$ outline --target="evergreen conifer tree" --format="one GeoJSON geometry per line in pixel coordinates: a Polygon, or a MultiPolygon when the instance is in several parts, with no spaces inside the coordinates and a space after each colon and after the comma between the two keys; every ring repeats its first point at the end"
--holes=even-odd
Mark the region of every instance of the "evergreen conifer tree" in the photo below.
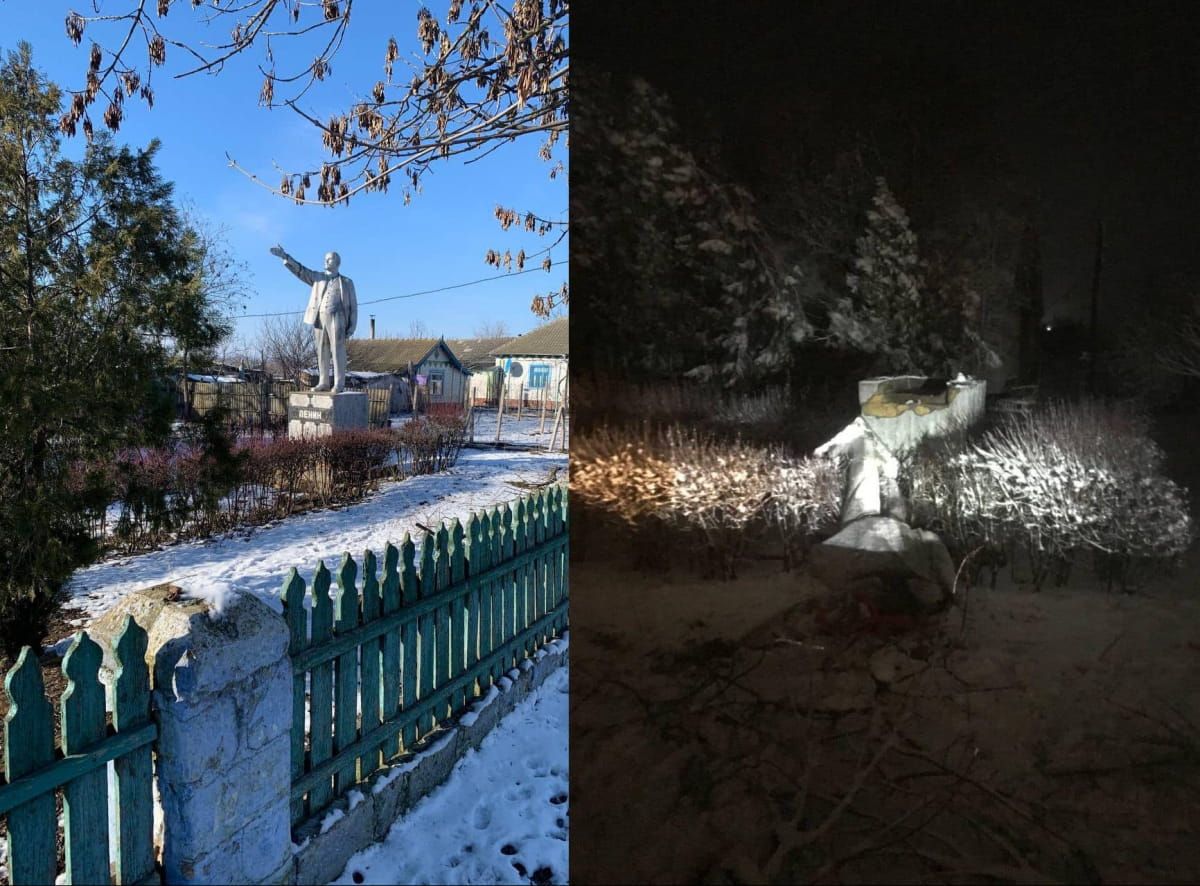
{"type": "Polygon", "coordinates": [[[977,296],[960,277],[945,277],[931,286],[919,255],[917,236],[909,226],[909,219],[882,177],[876,179],[876,190],[863,235],[857,239],[853,269],[846,279],[850,296],[839,298],[830,313],[829,336],[836,345],[878,355],[877,372],[950,377],[960,371],[974,372],[997,363],[995,355],[978,334],[977,296]]]}
{"type": "Polygon", "coordinates": [[[165,370],[171,346],[197,351],[215,345],[230,329],[215,313],[204,282],[205,254],[172,203],[172,185],[160,178],[154,166],[155,142],[143,151],[115,146],[109,136],[97,136],[80,162],[62,157],[57,124],[62,94],[33,67],[29,44],[24,43],[0,65],[0,424],[0,647],[11,656],[23,645],[40,643],[72,571],[98,554],[87,520],[112,502],[112,477],[104,468],[121,448],[157,444],[168,434],[175,410],[165,370]]]}
{"type": "Polygon", "coordinates": [[[830,335],[840,345],[880,355],[881,370],[896,372],[920,372],[921,355],[919,345],[924,286],[917,249],[917,236],[910,230],[907,214],[897,202],[884,179],[876,178],[876,189],[864,234],[857,241],[853,269],[846,279],[850,295],[839,300],[830,317],[830,335]]]}

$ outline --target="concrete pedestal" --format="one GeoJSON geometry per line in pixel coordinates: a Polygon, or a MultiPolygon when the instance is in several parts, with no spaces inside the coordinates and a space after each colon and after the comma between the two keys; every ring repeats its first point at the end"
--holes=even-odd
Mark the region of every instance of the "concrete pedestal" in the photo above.
{"type": "Polygon", "coordinates": [[[362,392],[297,392],[289,395],[288,437],[312,437],[329,435],[336,431],[352,429],[366,429],[369,424],[369,410],[367,393],[362,392]]]}
{"type": "Polygon", "coordinates": [[[926,437],[946,436],[978,422],[984,415],[987,387],[985,381],[973,379],[960,382],[940,383],[918,375],[860,380],[858,385],[861,417],[874,435],[892,452],[899,456],[909,453],[926,437]]]}

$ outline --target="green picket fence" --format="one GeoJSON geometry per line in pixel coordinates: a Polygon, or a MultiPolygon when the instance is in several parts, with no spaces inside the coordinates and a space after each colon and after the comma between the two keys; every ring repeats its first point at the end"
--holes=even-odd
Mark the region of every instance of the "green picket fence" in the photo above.
{"type": "Polygon", "coordinates": [[[152,748],[159,729],[151,720],[146,632],[128,616],[113,646],[118,668],[111,691],[112,725],[106,722],[106,691],[98,676],[103,651],[83,630],[77,633],[61,665],[69,683],[60,700],[61,747],[55,748],[53,712],[46,697],[37,652],[26,646],[4,682],[10,707],[5,722],[5,781],[0,787],[0,814],[6,818],[8,883],[15,884],[50,884],[58,876],[56,791],[61,788],[66,883],[79,884],[137,883],[156,877],[153,837],[152,748]],[[111,829],[108,763],[112,762],[115,818],[111,829]]]}
{"type": "Polygon", "coordinates": [[[423,536],[418,567],[414,542],[407,535],[399,548],[387,544],[379,577],[377,557],[369,550],[364,553],[361,585],[356,584],[358,565],[347,553],[333,577],[322,561],[312,581],[311,611],[304,606],[306,585],[294,568],[286,579],[282,595],[293,667],[292,780],[292,824],[313,815],[462,710],[495,681],[566,628],[568,617],[566,489],[556,486],[469,518],[465,527],[457,520],[423,536]]]}

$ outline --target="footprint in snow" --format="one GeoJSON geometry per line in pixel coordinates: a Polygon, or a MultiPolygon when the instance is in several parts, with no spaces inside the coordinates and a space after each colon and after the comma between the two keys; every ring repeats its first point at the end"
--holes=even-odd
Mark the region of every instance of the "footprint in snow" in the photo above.
{"type": "Polygon", "coordinates": [[[534,777],[544,777],[550,773],[548,762],[542,758],[535,757],[524,760],[525,765],[534,777]]]}
{"type": "Polygon", "coordinates": [[[533,795],[533,787],[525,785],[513,790],[509,790],[505,792],[505,799],[510,802],[517,802],[531,799],[533,795]]]}

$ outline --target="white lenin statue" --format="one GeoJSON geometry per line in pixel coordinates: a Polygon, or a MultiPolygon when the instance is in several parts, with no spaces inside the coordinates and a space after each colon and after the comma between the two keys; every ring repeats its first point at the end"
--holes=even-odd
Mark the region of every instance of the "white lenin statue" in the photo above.
{"type": "Polygon", "coordinates": [[[284,260],[285,267],[301,280],[312,287],[303,322],[313,326],[318,355],[319,380],[315,391],[344,392],[346,373],[346,342],[355,332],[357,317],[357,301],[352,279],[339,274],[340,256],[335,251],[325,254],[325,272],[314,271],[300,264],[277,244],[270,253],[284,260]],[[331,361],[333,370],[332,385],[330,378],[330,365],[331,361]]]}

